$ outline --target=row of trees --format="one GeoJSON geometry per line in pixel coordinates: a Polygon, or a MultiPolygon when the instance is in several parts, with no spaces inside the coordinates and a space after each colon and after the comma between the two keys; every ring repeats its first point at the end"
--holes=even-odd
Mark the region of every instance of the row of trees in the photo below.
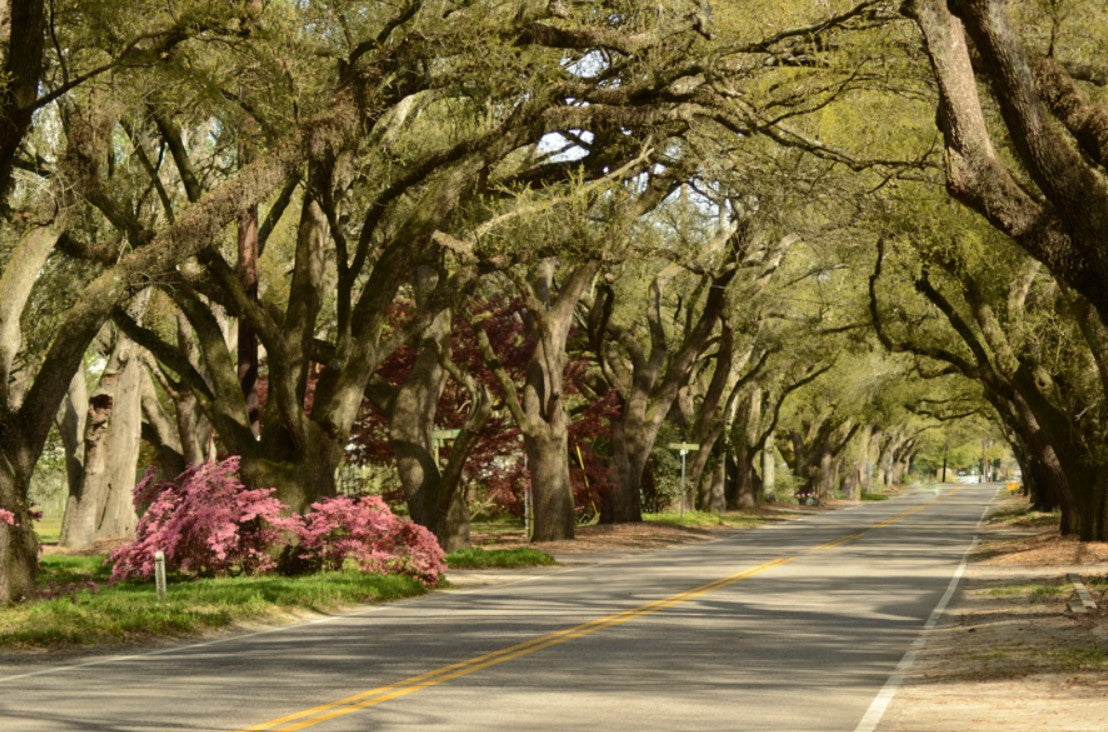
{"type": "Polygon", "coordinates": [[[467,541],[466,485],[510,473],[508,444],[521,444],[534,501],[535,539],[566,538],[574,533],[574,483],[595,488],[603,521],[639,521],[660,434],[701,444],[689,461],[691,494],[708,509],[756,504],[777,465],[755,465],[775,448],[813,493],[854,495],[873,479],[897,481],[941,422],[990,410],[1045,502],[1064,508],[1063,528],[1093,539],[1104,533],[1103,406],[1103,220],[1102,121],[1065,62],[1090,58],[1065,21],[1054,22],[1048,54],[1014,33],[991,3],[955,3],[981,59],[971,67],[959,20],[940,2],[907,3],[908,20],[889,2],[832,3],[829,11],[788,4],[769,23],[753,23],[759,3],[627,3],[281,2],[2,3],[4,81],[0,156],[6,265],[0,281],[0,504],[14,519],[0,523],[0,602],[31,593],[36,548],[26,490],[55,421],[66,449],[71,484],[62,541],[78,546],[134,527],[130,497],[141,436],[167,475],[225,453],[241,456],[243,477],[299,511],[335,491],[334,472],[358,446],[392,458],[411,515],[450,548],[467,541]],[[989,223],[953,206],[936,186],[938,142],[944,142],[947,189],[989,223]],[[992,99],[977,92],[977,73],[989,74],[1004,125],[988,122],[992,99]],[[449,452],[439,450],[435,427],[458,429],[449,452]],[[1015,158],[997,158],[999,136],[1014,142],[1015,158]],[[83,364],[92,353],[99,379],[90,387],[83,364]],[[1026,59],[1047,58],[1031,78],[1026,59]],[[938,103],[941,138],[930,120],[938,103]]]}

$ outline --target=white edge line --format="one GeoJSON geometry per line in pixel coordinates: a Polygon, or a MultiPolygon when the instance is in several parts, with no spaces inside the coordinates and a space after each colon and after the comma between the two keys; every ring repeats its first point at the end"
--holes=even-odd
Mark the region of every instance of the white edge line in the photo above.
{"type": "MultiPolygon", "coordinates": [[[[963,554],[960,564],[951,579],[945,592],[931,613],[922,629],[900,661],[856,727],[854,732],[874,732],[906,677],[908,672],[915,663],[920,652],[927,643],[927,632],[935,627],[953,596],[966,569],[970,555],[979,543],[979,539],[976,534],[963,554]]],[[[978,528],[992,504],[991,499],[982,512],[977,523],[978,528]]]]}

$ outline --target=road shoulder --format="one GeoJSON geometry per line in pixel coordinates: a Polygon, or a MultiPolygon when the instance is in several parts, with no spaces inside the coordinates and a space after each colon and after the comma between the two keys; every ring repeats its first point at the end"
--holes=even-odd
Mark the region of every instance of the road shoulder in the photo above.
{"type": "Polygon", "coordinates": [[[938,625],[927,633],[926,644],[878,726],[878,730],[1101,730],[1108,715],[1108,575],[1108,542],[1081,543],[1056,536],[1054,529],[1007,525],[987,528],[967,570],[959,591],[938,625]],[[1088,613],[1074,613],[1069,603],[1074,588],[1069,575],[1082,577],[1098,606],[1088,613]]]}

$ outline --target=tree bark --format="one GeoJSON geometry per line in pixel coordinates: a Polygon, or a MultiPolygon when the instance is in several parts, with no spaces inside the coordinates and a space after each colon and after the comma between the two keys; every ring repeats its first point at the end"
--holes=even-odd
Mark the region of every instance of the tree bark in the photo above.
{"type": "Polygon", "coordinates": [[[13,166],[18,149],[31,124],[43,68],[43,54],[45,43],[46,5],[43,0],[17,0],[10,5],[10,14],[5,25],[9,32],[3,40],[3,56],[1,60],[5,82],[0,89],[0,195],[6,195],[11,186],[13,166]]]}
{"type": "MultiPolygon", "coordinates": [[[[938,0],[914,0],[904,5],[921,29],[939,88],[938,121],[946,143],[947,188],[954,197],[987,218],[994,227],[1012,237],[1029,254],[1046,265],[1056,277],[1087,297],[1107,323],[1108,317],[1108,251],[1102,244],[1108,236],[1108,185],[1080,149],[1090,150],[1088,135],[1074,126],[1076,98],[1051,78],[1061,72],[1056,66],[1040,74],[1036,83],[1028,55],[1013,32],[1004,3],[993,0],[963,0],[953,4],[938,0]],[[1024,170],[1014,175],[999,158],[986,122],[979,96],[977,79],[966,41],[967,30],[979,55],[978,67],[997,99],[1012,145],[1024,170]],[[1021,180],[1025,172],[1039,189],[1031,192],[1021,180]],[[1053,115],[1043,101],[1043,96],[1059,105],[1053,115]],[[1054,84],[1040,91],[1039,84],[1054,84]]],[[[1091,113],[1091,104],[1081,113],[1091,113]]]]}
{"type": "Polygon", "coordinates": [[[84,455],[79,480],[70,486],[59,543],[69,549],[87,549],[99,540],[131,538],[137,521],[132,499],[137,464],[140,428],[142,366],[134,344],[119,335],[97,387],[88,400],[82,447],[84,455]]]}
{"type": "Polygon", "coordinates": [[[0,575],[4,579],[0,584],[0,605],[8,605],[34,596],[38,553],[38,546],[28,505],[25,497],[29,474],[29,469],[25,472],[13,470],[10,463],[0,464],[0,505],[7,507],[14,517],[12,525],[0,519],[0,575]]]}
{"type": "MultiPolygon", "coordinates": [[[[449,374],[444,363],[450,348],[453,312],[446,309],[439,312],[423,335],[418,356],[407,379],[393,397],[389,410],[390,441],[396,458],[398,472],[412,520],[432,531],[445,551],[452,551],[470,545],[469,513],[461,483],[462,467],[468,455],[475,432],[489,415],[491,405],[483,392],[474,394],[470,415],[449,452],[446,469],[435,459],[434,431],[438,404],[449,374]]],[[[426,307],[438,275],[430,267],[419,267],[415,273],[416,306],[426,307]]]]}

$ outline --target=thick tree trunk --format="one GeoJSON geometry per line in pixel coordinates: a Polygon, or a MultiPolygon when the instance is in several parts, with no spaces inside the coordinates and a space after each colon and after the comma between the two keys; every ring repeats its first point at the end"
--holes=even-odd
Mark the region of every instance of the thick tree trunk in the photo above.
{"type": "Polygon", "coordinates": [[[842,481],[841,488],[844,499],[850,501],[858,501],[859,493],[860,478],[857,469],[847,472],[842,481]]]}
{"type": "Polygon", "coordinates": [[[1108,476],[1108,471],[1103,468],[1089,471],[1085,488],[1077,497],[1074,507],[1074,528],[1079,541],[1105,541],[1108,537],[1108,476]]]}
{"type": "Polygon", "coordinates": [[[754,467],[755,454],[745,439],[740,439],[734,446],[733,452],[736,469],[734,489],[731,493],[731,499],[726,507],[733,510],[750,509],[756,507],[760,501],[758,493],[759,485],[754,467]]]}
{"type": "Polygon", "coordinates": [[[722,423],[718,423],[713,430],[695,435],[696,442],[701,446],[699,450],[690,452],[687,456],[687,467],[686,482],[689,490],[694,494],[691,502],[685,503],[703,510],[715,510],[707,507],[712,503],[716,482],[713,468],[719,463],[719,450],[717,449],[723,429],[722,423]]]}
{"type": "Polygon", "coordinates": [[[83,452],[82,469],[76,482],[71,483],[59,543],[69,549],[87,549],[100,539],[131,538],[137,521],[132,499],[137,465],[140,431],[142,366],[132,342],[119,335],[96,391],[89,397],[82,444],[83,452]]]}
{"type": "Polygon", "coordinates": [[[4,507],[12,514],[11,523],[0,518],[0,605],[7,605],[35,596],[35,581],[38,565],[38,545],[26,498],[30,473],[32,466],[24,465],[21,471],[18,467],[21,462],[17,456],[3,455],[0,461],[0,507],[4,507]]]}
{"type": "Polygon", "coordinates": [[[151,364],[145,363],[142,372],[140,388],[143,421],[142,430],[142,438],[153,448],[160,475],[164,477],[178,476],[189,467],[185,461],[176,425],[166,413],[157,395],[149,369],[151,364]]]}
{"type": "Polygon", "coordinates": [[[646,424],[627,424],[625,419],[621,419],[616,425],[612,435],[613,446],[612,471],[617,487],[603,495],[601,518],[602,523],[621,523],[638,522],[642,520],[642,483],[648,459],[655,440],[657,430],[650,430],[646,424]]]}
{"type": "Polygon", "coordinates": [[[254,453],[242,452],[241,472],[245,483],[253,488],[276,488],[275,496],[294,511],[300,513],[308,511],[312,502],[336,495],[335,472],[345,456],[343,445],[311,423],[302,445],[297,445],[285,435],[266,432],[272,428],[276,433],[281,427],[270,428],[269,424],[277,420],[266,420],[262,438],[258,443],[260,450],[254,453]]]}
{"type": "Polygon", "coordinates": [[[719,513],[726,510],[726,500],[725,496],[726,484],[726,475],[725,456],[721,454],[713,457],[708,467],[704,472],[701,479],[700,502],[698,506],[699,510],[715,513],[719,513]]]}
{"type": "Polygon", "coordinates": [[[523,435],[530,473],[534,522],[533,541],[574,538],[574,500],[569,469],[568,436],[569,419],[566,410],[564,390],[564,373],[567,363],[566,345],[577,304],[591,284],[599,266],[595,261],[576,266],[556,293],[555,277],[556,259],[546,259],[535,268],[529,281],[513,272],[509,272],[527,307],[527,329],[535,344],[525,369],[525,380],[521,394],[499,361],[484,331],[478,330],[479,341],[483,354],[499,383],[507,404],[523,435]]]}
{"type": "MultiPolygon", "coordinates": [[[[451,311],[444,311],[438,315],[424,334],[424,341],[410,375],[398,391],[392,403],[389,418],[390,441],[395,455],[398,472],[412,520],[433,532],[444,550],[452,551],[469,545],[469,514],[460,484],[461,470],[446,472],[436,463],[433,437],[437,408],[447,377],[436,351],[440,349],[444,352],[449,348],[451,332],[451,311]]],[[[452,449],[450,460],[465,460],[465,455],[456,455],[452,449]]]]}
{"type": "Polygon", "coordinates": [[[568,430],[555,428],[540,436],[524,436],[525,448],[531,480],[531,491],[533,506],[534,525],[532,541],[548,541],[574,538],[574,507],[568,460],[568,430]]]}

